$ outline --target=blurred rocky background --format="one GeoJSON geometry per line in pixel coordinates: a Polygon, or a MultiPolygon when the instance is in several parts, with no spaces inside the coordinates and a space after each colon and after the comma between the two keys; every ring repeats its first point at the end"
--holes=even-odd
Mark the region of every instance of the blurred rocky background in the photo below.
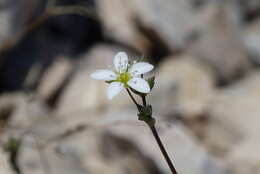
{"type": "Polygon", "coordinates": [[[110,102],[105,98],[106,83],[89,79],[89,75],[94,69],[105,68],[112,64],[113,56],[119,51],[126,51],[132,59],[143,57],[155,65],[156,85],[148,100],[153,105],[154,115],[157,120],[157,127],[164,143],[180,174],[260,174],[260,59],[260,0],[254,0],[48,0],[0,0],[0,174],[166,174],[170,173],[149,129],[141,122],[137,120],[136,111],[128,96],[124,92],[110,102]],[[76,6],[81,10],[65,14],[60,10],[76,6]]]}

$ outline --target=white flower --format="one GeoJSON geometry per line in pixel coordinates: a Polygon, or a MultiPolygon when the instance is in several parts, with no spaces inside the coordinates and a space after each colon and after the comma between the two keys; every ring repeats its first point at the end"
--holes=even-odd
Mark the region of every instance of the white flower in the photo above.
{"type": "Polygon", "coordinates": [[[114,58],[114,61],[115,71],[107,70],[98,70],[91,74],[91,78],[99,80],[112,81],[107,89],[107,95],[108,99],[111,99],[118,94],[124,88],[128,88],[129,86],[139,92],[144,93],[148,93],[150,92],[150,88],[148,82],[142,78],[139,77],[140,75],[148,72],[152,70],[154,66],[150,64],[145,62],[136,62],[132,65],[130,66],[128,61],[128,57],[126,53],[124,52],[118,52],[114,58]]]}

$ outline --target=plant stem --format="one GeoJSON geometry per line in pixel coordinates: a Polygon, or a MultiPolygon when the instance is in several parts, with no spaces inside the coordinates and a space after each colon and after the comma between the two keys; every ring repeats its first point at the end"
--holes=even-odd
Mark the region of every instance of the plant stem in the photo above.
{"type": "MultiPolygon", "coordinates": [[[[150,128],[156,141],[157,141],[157,143],[166,161],[170,169],[173,174],[177,174],[177,172],[171,160],[168,155],[167,151],[165,149],[163,144],[157,131],[155,127],[155,122],[151,122],[154,124],[148,124],[148,125],[150,128]]],[[[144,106],[146,106],[146,96],[142,96],[142,101],[144,106]]]]}
{"type": "Polygon", "coordinates": [[[142,97],[143,106],[146,106],[146,98],[147,97],[143,96],[142,97]]]}
{"type": "MultiPolygon", "coordinates": [[[[155,122],[153,121],[149,122],[146,122],[147,124],[150,128],[157,143],[167,163],[172,173],[173,174],[177,174],[177,172],[171,160],[168,155],[167,151],[165,149],[163,144],[157,131],[155,127],[155,122]]],[[[147,105],[146,100],[146,96],[141,96],[143,104],[143,106],[140,106],[136,101],[128,88],[126,88],[127,91],[130,97],[135,104],[138,110],[140,111],[140,107],[146,106],[147,105]]],[[[152,120],[153,120],[152,116],[151,119],[152,120]]]]}
{"type": "MultiPolygon", "coordinates": [[[[146,96],[141,96],[143,104],[143,106],[146,106],[146,96]]],[[[142,80],[144,77],[142,73],[141,76],[142,80]]]]}
{"type": "Polygon", "coordinates": [[[150,128],[156,141],[157,141],[157,143],[166,161],[172,173],[173,174],[177,174],[177,172],[171,160],[168,155],[167,151],[166,151],[160,138],[156,129],[154,125],[150,126],[152,125],[149,125],[150,128]]]}

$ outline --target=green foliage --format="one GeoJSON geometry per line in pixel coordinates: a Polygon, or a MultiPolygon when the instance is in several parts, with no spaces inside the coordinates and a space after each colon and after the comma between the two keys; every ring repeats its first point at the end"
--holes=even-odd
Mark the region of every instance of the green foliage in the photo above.
{"type": "Polygon", "coordinates": [[[16,139],[12,137],[11,137],[4,146],[4,150],[11,153],[14,152],[16,152],[18,149],[20,145],[20,140],[16,139]]]}

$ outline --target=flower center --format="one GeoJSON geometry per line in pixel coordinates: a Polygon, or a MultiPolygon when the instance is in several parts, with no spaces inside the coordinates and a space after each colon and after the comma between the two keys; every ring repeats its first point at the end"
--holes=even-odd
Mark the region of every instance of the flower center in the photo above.
{"type": "Polygon", "coordinates": [[[120,73],[117,79],[117,80],[125,85],[127,85],[127,82],[131,79],[131,75],[127,72],[122,72],[124,73],[120,73]]]}

